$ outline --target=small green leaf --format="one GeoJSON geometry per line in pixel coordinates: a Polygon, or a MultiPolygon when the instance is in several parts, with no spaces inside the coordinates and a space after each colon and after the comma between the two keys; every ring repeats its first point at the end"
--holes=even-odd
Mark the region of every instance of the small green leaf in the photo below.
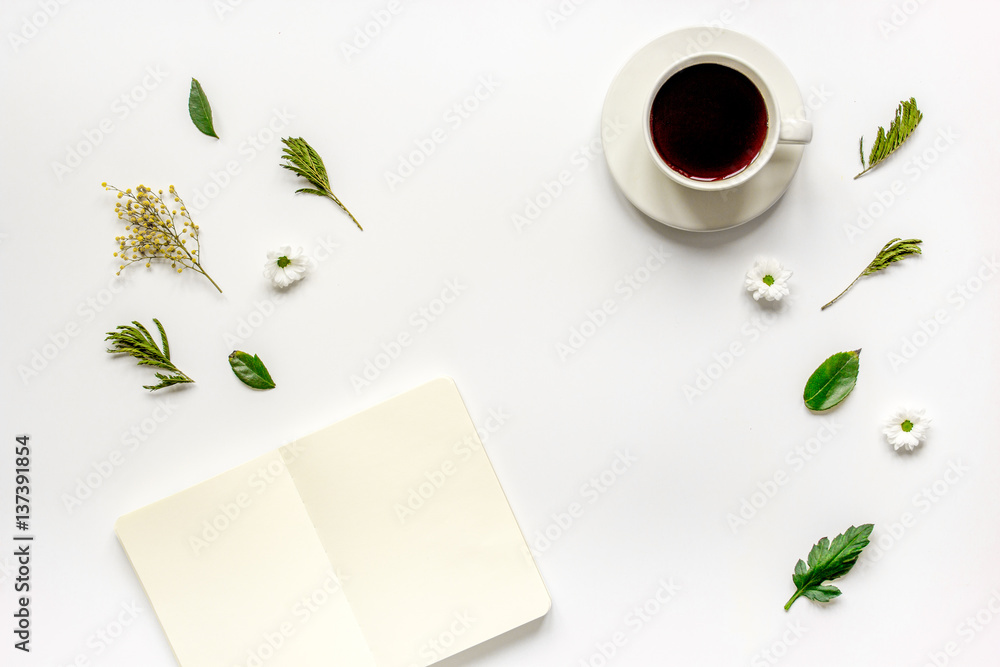
{"type": "Polygon", "coordinates": [[[805,386],[803,397],[806,406],[812,411],[824,411],[832,408],[844,400],[851,392],[855,386],[859,370],[859,358],[861,349],[834,354],[824,361],[809,378],[805,386]]]}
{"type": "Polygon", "coordinates": [[[233,351],[229,357],[229,362],[236,376],[245,384],[256,389],[272,389],[276,386],[264,364],[256,354],[252,356],[242,351],[233,351]]]}
{"type": "Polygon", "coordinates": [[[212,113],[208,99],[201,85],[196,79],[192,78],[189,99],[189,114],[195,126],[204,134],[212,137],[219,138],[213,126],[212,113]]]}
{"type": "Polygon", "coordinates": [[[826,602],[842,594],[838,587],[831,585],[823,585],[805,590],[801,596],[819,602],[826,602]]]}

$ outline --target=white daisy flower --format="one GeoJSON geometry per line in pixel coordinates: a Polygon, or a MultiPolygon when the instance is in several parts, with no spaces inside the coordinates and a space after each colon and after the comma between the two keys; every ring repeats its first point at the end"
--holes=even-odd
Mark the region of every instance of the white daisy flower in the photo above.
{"type": "Polygon", "coordinates": [[[789,294],[787,282],[792,273],[784,269],[776,259],[758,259],[746,275],[745,284],[747,290],[753,293],[754,300],[760,300],[762,297],[768,301],[778,301],[789,294]]]}
{"type": "Polygon", "coordinates": [[[263,274],[277,287],[283,288],[303,278],[308,268],[308,258],[303,255],[303,251],[301,247],[292,250],[291,246],[283,246],[277,250],[268,252],[263,274]]]}
{"type": "Polygon", "coordinates": [[[896,411],[886,422],[883,431],[889,443],[897,450],[904,448],[909,451],[913,450],[924,440],[931,421],[929,417],[925,416],[925,410],[921,409],[917,410],[904,408],[896,411]]]}

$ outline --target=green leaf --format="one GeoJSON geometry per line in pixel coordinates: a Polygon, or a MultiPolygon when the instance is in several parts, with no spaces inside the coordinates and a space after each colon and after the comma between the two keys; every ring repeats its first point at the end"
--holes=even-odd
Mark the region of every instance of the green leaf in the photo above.
{"type": "Polygon", "coordinates": [[[160,322],[155,318],[152,319],[157,328],[161,337],[163,354],[168,361],[170,358],[170,353],[168,340],[164,329],[160,322]]]}
{"type": "Polygon", "coordinates": [[[867,168],[864,163],[863,136],[861,140],[861,158],[863,170],[854,177],[856,179],[871,170],[891,155],[907,140],[923,118],[923,114],[918,110],[915,98],[911,97],[908,101],[901,101],[897,107],[894,119],[890,124],[888,132],[880,126],[875,140],[871,148],[867,168]]]}
{"type": "Polygon", "coordinates": [[[234,351],[229,356],[229,362],[236,376],[245,384],[253,388],[265,390],[272,389],[276,386],[264,364],[256,354],[252,356],[242,351],[234,351]]]}
{"type": "Polygon", "coordinates": [[[840,589],[835,586],[829,585],[823,585],[807,589],[803,591],[802,596],[818,602],[826,602],[842,594],[840,589]]]}
{"type": "Polygon", "coordinates": [[[840,352],[829,357],[815,370],[806,383],[803,395],[804,402],[809,409],[815,411],[824,411],[832,408],[844,400],[851,392],[855,386],[859,370],[859,358],[861,349],[848,352],[840,352]]]}
{"type": "Polygon", "coordinates": [[[819,602],[825,602],[842,594],[840,589],[824,582],[840,578],[852,569],[865,546],[869,545],[869,539],[874,524],[864,524],[858,527],[850,526],[848,530],[834,538],[831,544],[826,537],[820,539],[812,548],[808,556],[808,568],[802,560],[797,561],[792,578],[796,591],[783,608],[787,611],[798,597],[804,597],[819,602]]]}
{"type": "Polygon", "coordinates": [[[192,78],[188,104],[190,116],[195,126],[204,134],[212,137],[219,138],[213,126],[212,113],[208,99],[201,85],[196,79],[192,78]]]}

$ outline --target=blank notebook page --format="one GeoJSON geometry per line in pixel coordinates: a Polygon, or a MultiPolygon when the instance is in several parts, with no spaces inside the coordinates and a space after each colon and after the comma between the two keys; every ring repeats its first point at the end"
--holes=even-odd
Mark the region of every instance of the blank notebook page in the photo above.
{"type": "Polygon", "coordinates": [[[442,377],[183,492],[120,518],[115,528],[182,666],[246,664],[254,654],[270,666],[348,664],[357,667],[424,667],[546,614],[551,602],[454,382],[442,377]],[[204,539],[206,523],[224,525],[236,506],[241,510],[212,541],[204,539]]]}

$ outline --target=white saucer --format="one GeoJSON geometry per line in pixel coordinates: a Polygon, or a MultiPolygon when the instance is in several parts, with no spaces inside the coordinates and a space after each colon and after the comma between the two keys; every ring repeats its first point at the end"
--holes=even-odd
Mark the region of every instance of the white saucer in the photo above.
{"type": "Polygon", "coordinates": [[[766,79],[773,90],[783,114],[805,117],[801,94],[791,73],[775,54],[749,37],[733,31],[706,27],[683,29],[660,37],[635,53],[620,71],[609,88],[602,114],[602,128],[625,126],[620,133],[602,133],[604,153],[613,178],[630,202],[648,216],[671,227],[693,231],[713,231],[727,229],[747,222],[770,208],[785,192],[800,163],[804,145],[780,144],[771,159],[759,173],[745,184],[719,192],[696,191],[677,184],[659,170],[649,153],[645,142],[643,110],[648,96],[658,77],[677,60],[696,52],[717,52],[731,55],[751,63],[766,79]]]}

